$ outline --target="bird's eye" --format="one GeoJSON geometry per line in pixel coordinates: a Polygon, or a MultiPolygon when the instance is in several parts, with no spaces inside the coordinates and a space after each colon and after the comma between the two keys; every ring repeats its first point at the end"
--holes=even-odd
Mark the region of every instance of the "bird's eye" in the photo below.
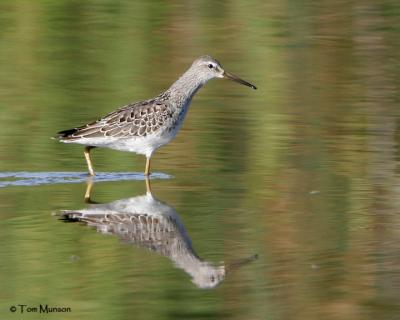
{"type": "Polygon", "coordinates": [[[209,64],[208,66],[211,70],[213,68],[213,64],[209,64]]]}

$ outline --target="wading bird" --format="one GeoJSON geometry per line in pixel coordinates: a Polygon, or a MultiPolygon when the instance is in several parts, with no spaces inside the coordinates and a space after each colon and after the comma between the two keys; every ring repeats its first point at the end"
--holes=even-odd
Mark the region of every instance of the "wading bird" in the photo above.
{"type": "Polygon", "coordinates": [[[255,89],[254,85],[224,70],[219,62],[210,56],[202,56],[193,62],[190,68],[166,91],[151,99],[129,104],[120,108],[98,120],[82,126],[58,132],[57,140],[66,143],[75,143],[85,145],[84,154],[90,175],[95,175],[90,155],[91,148],[104,147],[122,151],[127,151],[145,155],[146,159],[145,176],[150,175],[150,160],[155,150],[171,141],[176,135],[183,122],[189,106],[194,95],[205,83],[214,78],[227,78],[255,89]]]}

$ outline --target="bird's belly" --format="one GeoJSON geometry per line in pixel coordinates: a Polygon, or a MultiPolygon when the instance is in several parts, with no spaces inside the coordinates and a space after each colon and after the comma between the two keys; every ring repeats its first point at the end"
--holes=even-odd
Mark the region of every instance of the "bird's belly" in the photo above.
{"type": "Polygon", "coordinates": [[[172,140],[174,136],[168,133],[162,134],[155,134],[147,135],[146,137],[132,138],[124,140],[121,140],[116,149],[124,151],[128,151],[146,155],[146,156],[150,156],[155,150],[164,145],[168,143],[172,140]]]}
{"type": "Polygon", "coordinates": [[[151,134],[144,137],[113,138],[108,139],[104,139],[104,138],[100,141],[90,141],[90,138],[85,144],[90,145],[109,148],[121,151],[125,151],[132,152],[145,155],[149,158],[155,150],[164,145],[168,143],[173,139],[176,134],[176,132],[171,131],[167,132],[157,133],[151,134]]]}

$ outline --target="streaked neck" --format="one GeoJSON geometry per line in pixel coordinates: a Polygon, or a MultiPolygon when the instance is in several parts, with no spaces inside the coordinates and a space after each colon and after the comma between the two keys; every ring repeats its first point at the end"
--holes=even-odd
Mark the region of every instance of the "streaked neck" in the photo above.
{"type": "Polygon", "coordinates": [[[181,100],[191,99],[194,95],[207,81],[202,78],[198,76],[193,68],[189,68],[176,82],[174,82],[168,90],[170,94],[172,99],[181,100]]]}

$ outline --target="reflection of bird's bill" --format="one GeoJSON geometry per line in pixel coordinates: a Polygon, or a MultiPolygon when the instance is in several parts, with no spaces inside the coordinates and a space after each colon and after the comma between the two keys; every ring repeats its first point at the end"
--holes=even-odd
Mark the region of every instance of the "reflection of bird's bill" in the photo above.
{"type": "Polygon", "coordinates": [[[258,259],[258,254],[256,254],[249,257],[239,259],[227,264],[225,268],[227,273],[237,269],[241,267],[258,259]]]}
{"type": "Polygon", "coordinates": [[[243,85],[245,85],[254,89],[257,89],[257,87],[250,83],[242,79],[235,75],[228,72],[224,71],[223,76],[229,79],[239,83],[243,85]]]}

